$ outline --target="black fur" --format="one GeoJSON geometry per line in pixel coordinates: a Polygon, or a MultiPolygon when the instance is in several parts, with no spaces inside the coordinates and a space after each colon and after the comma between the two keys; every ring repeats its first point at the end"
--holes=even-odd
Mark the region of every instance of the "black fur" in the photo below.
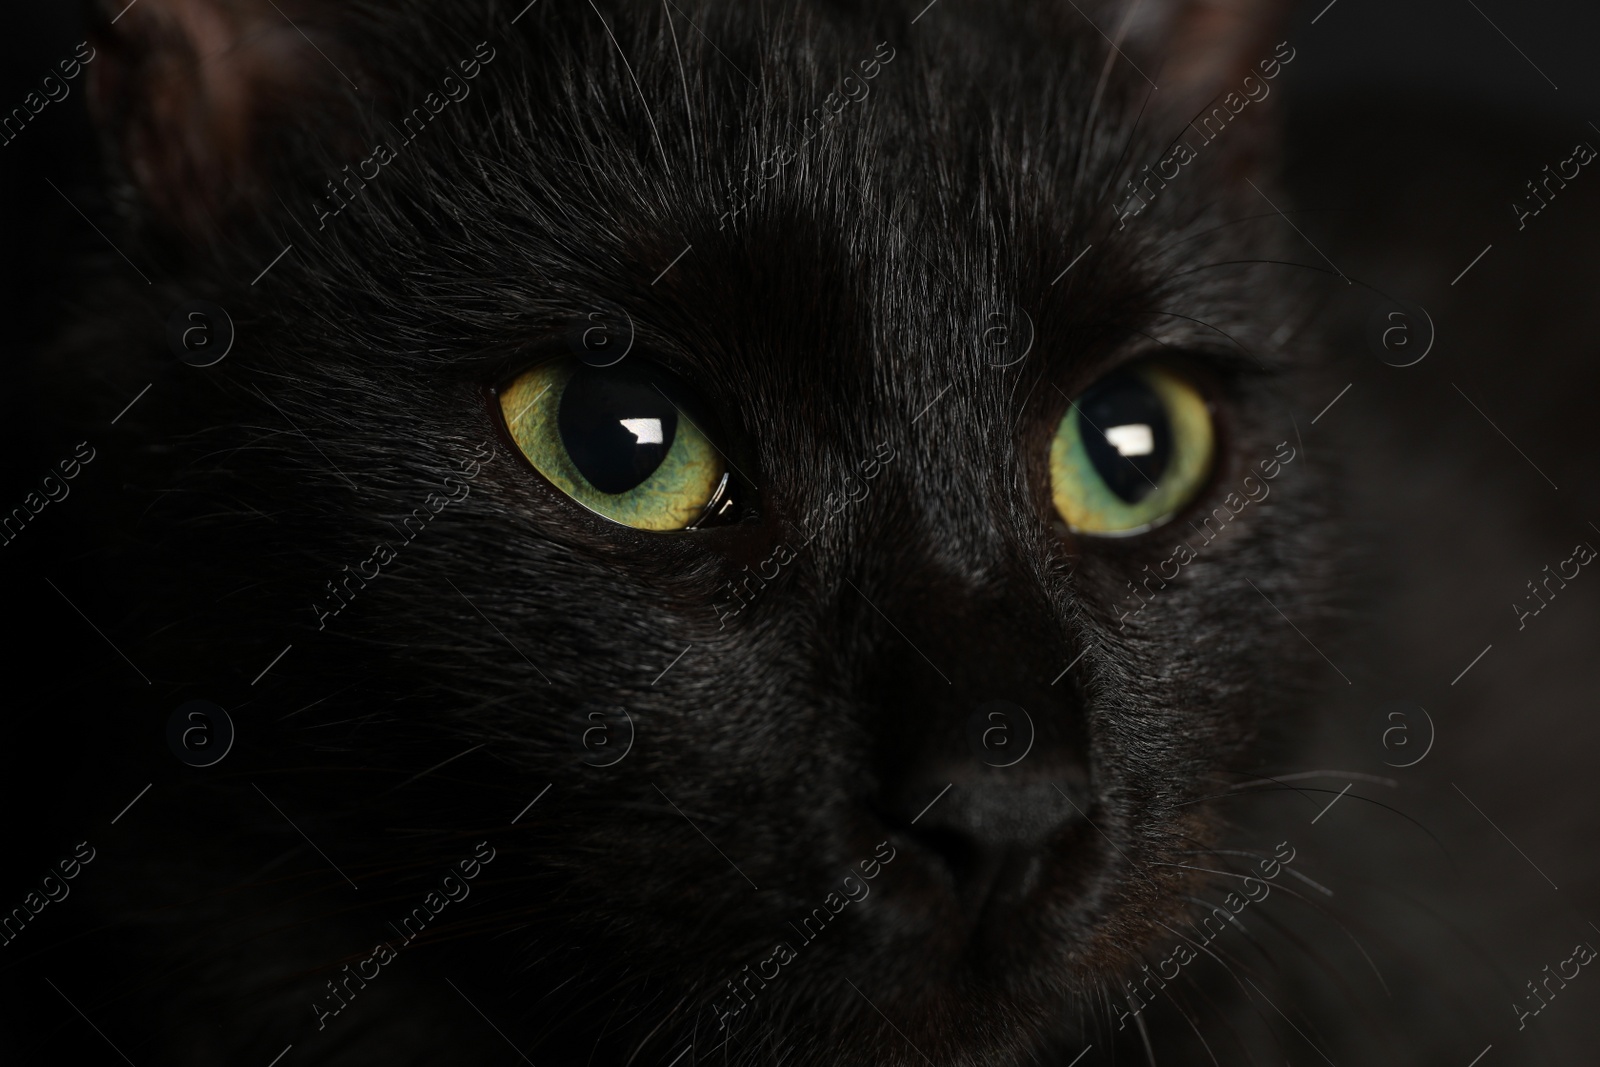
{"type": "Polygon", "coordinates": [[[157,783],[124,820],[89,835],[105,858],[84,870],[73,906],[107,924],[93,980],[56,977],[139,1063],[267,1062],[283,1048],[322,1063],[512,1062],[507,1041],[539,1064],[698,1064],[1130,1064],[1197,1033],[1224,1063],[1262,1054],[1284,1029],[1235,976],[1290,1012],[1294,970],[1225,969],[1250,940],[1244,933],[1124,1029],[1125,983],[1195,931],[1232,885],[1195,867],[1253,868],[1283,837],[1239,825],[1221,795],[1296,750],[1305,692],[1323,682],[1340,560],[1327,463],[1307,464],[1297,422],[1318,355],[1303,294],[1339,279],[1262,265],[1306,255],[1270,207],[1269,116],[1242,119],[1138,218],[1118,222],[1126,181],[1162,157],[1185,123],[1122,61],[1073,8],[944,0],[912,22],[921,4],[566,4],[441,4],[346,4],[307,24],[340,77],[305,56],[304,81],[263,103],[242,182],[188,190],[192,212],[154,206],[126,157],[113,157],[120,243],[153,286],[108,254],[52,374],[55,401],[105,458],[102,490],[70,539],[71,587],[152,684],[115,659],[76,690],[124,708],[99,728],[120,796],[157,783]],[[596,308],[626,309],[638,359],[659,360],[703,395],[747,484],[741,521],[671,536],[628,531],[579,509],[535,474],[500,429],[489,389],[566,341],[596,308]],[[1172,526],[1126,541],[1073,540],[1053,518],[1044,460],[1065,404],[1116,363],[1159,351],[1185,361],[1215,401],[1222,456],[1208,491],[1172,526]],[[496,851],[471,888],[321,1029],[316,1002],[482,840],[496,851]],[[724,1029],[729,981],[764,957],[884,841],[894,851],[864,900],[850,906],[724,1029]],[[483,41],[496,57],[320,230],[315,202],[483,41]],[[1000,805],[1053,828],[1019,878],[1028,899],[977,910],[995,865],[949,843],[1000,805]],[[1251,507],[1124,626],[1130,589],[1260,464],[1288,457],[1267,501],[1251,507]],[[235,752],[206,772],[178,766],[159,735],[170,709],[195,696],[221,702],[240,728],[235,752]],[[1006,773],[976,767],[964,745],[971,710],[991,698],[1023,704],[1040,728],[1036,752],[1006,773]],[[198,297],[228,308],[239,337],[226,361],[205,370],[175,364],[164,333],[171,308],[198,297]],[[476,457],[482,469],[334,616],[325,582],[341,578],[476,457]],[[627,759],[599,770],[574,751],[592,713],[620,706],[638,729],[627,759]],[[883,62],[869,92],[808,142],[807,118],[862,60],[883,62]],[[716,606],[781,544],[807,546],[733,619],[716,606]],[[1004,368],[984,341],[996,310],[1021,334],[1020,309],[1037,339],[1027,359],[1004,368]],[[845,477],[892,449],[863,499],[815,532],[845,477]],[[744,182],[783,144],[801,146],[772,181],[744,182]],[[147,381],[155,385],[112,429],[105,424],[147,381]]]}

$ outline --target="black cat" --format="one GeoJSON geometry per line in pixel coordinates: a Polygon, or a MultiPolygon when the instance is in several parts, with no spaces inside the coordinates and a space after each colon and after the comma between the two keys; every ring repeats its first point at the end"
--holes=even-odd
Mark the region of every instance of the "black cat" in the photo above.
{"type": "MultiPolygon", "coordinates": [[[[1279,78],[1299,54],[1270,4],[804,3],[140,2],[97,11],[86,64],[118,220],[42,389],[64,457],[98,456],[50,537],[23,521],[3,551],[36,551],[81,644],[50,697],[93,723],[78,781],[50,823],[66,846],[21,889],[5,936],[22,1002],[54,1021],[17,1040],[23,1063],[79,1046],[142,1063],[964,1064],[1446,1061],[1477,1040],[1441,1025],[1396,1044],[1405,993],[1374,1013],[1340,983],[1372,984],[1358,918],[1326,919],[1331,845],[1316,811],[1368,774],[1301,779],[1315,694],[1352,684],[1333,622],[1354,608],[1330,438],[1301,418],[1337,392],[1313,329],[1317,303],[1355,283],[1306,245],[1275,182],[1279,78]]],[[[1504,1012],[1464,979],[1463,1002],[1504,1012]]]]}

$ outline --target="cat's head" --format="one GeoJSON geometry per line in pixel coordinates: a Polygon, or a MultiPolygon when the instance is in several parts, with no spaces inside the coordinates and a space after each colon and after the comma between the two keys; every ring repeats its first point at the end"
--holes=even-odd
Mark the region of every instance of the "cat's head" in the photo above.
{"type": "MultiPolygon", "coordinates": [[[[1288,404],[1311,356],[1284,247],[1294,237],[1269,183],[1272,113],[1294,45],[1280,44],[1266,3],[1032,4],[340,3],[145,0],[101,28],[91,71],[129,225],[119,235],[155,284],[125,277],[93,358],[118,383],[158,382],[105,441],[132,488],[121,572],[147,671],[235,707],[242,760],[269,751],[259,783],[317,818],[316,838],[356,881],[420,886],[481,837],[499,853],[454,944],[520,971],[509,1022],[547,1042],[668,1058],[686,1044],[734,1062],[991,1064],[1070,1044],[1115,1016],[1114,981],[1185,922],[1193,857],[1225,832],[1205,798],[1257,763],[1262,736],[1279,732],[1314,653],[1285,617],[1310,631],[1322,609],[1320,487],[1297,439],[1288,404]],[[173,359],[168,319],[193,299],[226,308],[237,335],[225,360],[200,369],[173,359]]],[[[323,893],[347,891],[335,873],[309,864],[323,893]]]]}

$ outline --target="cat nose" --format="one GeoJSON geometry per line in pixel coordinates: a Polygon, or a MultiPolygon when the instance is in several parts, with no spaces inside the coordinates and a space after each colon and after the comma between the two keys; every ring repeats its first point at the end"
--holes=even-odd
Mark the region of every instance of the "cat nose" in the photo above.
{"type": "Polygon", "coordinates": [[[1085,833],[1094,833],[1085,814],[1090,805],[1087,771],[1079,764],[1047,759],[1001,768],[974,759],[934,761],[909,773],[887,791],[883,812],[888,823],[921,848],[935,879],[944,883],[970,918],[977,920],[987,911],[1019,906],[1039,884],[1048,858],[1073,849],[1085,833]]]}
{"type": "Polygon", "coordinates": [[[1085,699],[1077,678],[1061,668],[1077,656],[1051,606],[1027,576],[996,563],[984,585],[944,567],[912,570],[881,588],[862,586],[859,599],[873,598],[856,616],[863,631],[859,646],[867,650],[856,691],[871,732],[875,814],[924,856],[918,880],[931,892],[925,903],[943,911],[952,893],[974,923],[994,905],[1023,902],[1045,879],[1082,888],[1105,868],[1102,840],[1089,823],[1092,741],[1085,699]],[[1066,852],[1077,854],[1082,863],[1065,862],[1066,852]]]}

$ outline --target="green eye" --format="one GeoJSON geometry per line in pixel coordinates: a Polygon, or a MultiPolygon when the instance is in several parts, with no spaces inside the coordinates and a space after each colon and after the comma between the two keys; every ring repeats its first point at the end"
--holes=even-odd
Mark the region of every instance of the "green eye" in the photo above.
{"type": "Polygon", "coordinates": [[[1174,372],[1160,365],[1145,364],[1114,371],[1092,386],[1065,412],[1049,450],[1053,502],[1071,530],[1090,535],[1131,535],[1162,524],[1191,502],[1206,484],[1214,458],[1214,430],[1207,403],[1196,388],[1174,372]]]}
{"type": "Polygon", "coordinates": [[[557,359],[524,372],[499,394],[505,424],[525,458],[550,482],[584,507],[614,522],[633,528],[660,531],[684,529],[702,518],[726,488],[727,476],[722,456],[683,410],[683,399],[670,378],[638,360],[599,369],[571,359],[557,359]]]}

